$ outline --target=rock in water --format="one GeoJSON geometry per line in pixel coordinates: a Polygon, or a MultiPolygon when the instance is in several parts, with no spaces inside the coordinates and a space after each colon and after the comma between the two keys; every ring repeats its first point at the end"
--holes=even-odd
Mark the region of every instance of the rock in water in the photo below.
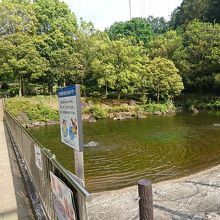
{"type": "Polygon", "coordinates": [[[96,118],[91,116],[91,117],[88,118],[88,122],[92,123],[96,122],[96,118]]]}
{"type": "Polygon", "coordinates": [[[158,111],[155,111],[154,110],[153,115],[162,115],[162,112],[158,111]]]}
{"type": "Polygon", "coordinates": [[[213,126],[220,127],[220,124],[217,123],[212,125],[215,125],[213,126]]]}
{"type": "Polygon", "coordinates": [[[137,113],[137,118],[140,119],[146,118],[146,116],[143,112],[139,111],[137,113]]]}
{"type": "Polygon", "coordinates": [[[194,114],[198,114],[200,112],[195,108],[192,109],[193,113],[194,114]]]}

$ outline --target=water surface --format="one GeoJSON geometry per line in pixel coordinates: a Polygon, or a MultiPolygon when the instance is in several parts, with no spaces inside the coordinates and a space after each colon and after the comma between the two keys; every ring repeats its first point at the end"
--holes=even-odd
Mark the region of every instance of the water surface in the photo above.
{"type": "MultiPolygon", "coordinates": [[[[105,120],[100,120],[95,123],[90,123],[84,122],[83,126],[84,132],[84,144],[93,141],[98,143],[93,147],[86,147],[84,152],[85,164],[86,185],[89,191],[99,191],[117,189],[122,188],[136,184],[138,179],[145,178],[149,179],[155,182],[179,177],[197,172],[220,163],[220,112],[204,112],[197,115],[187,114],[181,114],[174,116],[149,116],[145,119],[134,119],[121,121],[105,120]]],[[[73,163],[73,150],[60,142],[60,136],[59,125],[52,125],[52,126],[30,129],[30,131],[38,140],[55,154],[60,162],[70,171],[74,172],[73,163]]]]}

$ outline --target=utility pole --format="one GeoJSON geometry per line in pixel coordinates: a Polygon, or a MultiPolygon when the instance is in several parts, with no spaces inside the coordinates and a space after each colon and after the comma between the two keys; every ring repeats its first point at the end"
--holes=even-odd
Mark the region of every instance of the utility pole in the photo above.
{"type": "Polygon", "coordinates": [[[129,0],[129,9],[130,15],[130,19],[131,21],[131,16],[132,18],[131,13],[131,0],[129,0]]]}

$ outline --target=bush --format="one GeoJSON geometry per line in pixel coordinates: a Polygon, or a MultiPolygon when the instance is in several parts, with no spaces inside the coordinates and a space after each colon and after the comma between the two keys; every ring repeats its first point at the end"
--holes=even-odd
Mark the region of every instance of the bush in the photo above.
{"type": "Polygon", "coordinates": [[[20,98],[15,99],[9,98],[11,99],[6,99],[6,110],[7,110],[15,117],[20,116],[18,115],[22,112],[25,112],[31,105],[31,103],[29,101],[23,100],[20,98]]]}
{"type": "Polygon", "coordinates": [[[95,118],[100,119],[106,118],[108,117],[108,113],[107,109],[104,108],[100,105],[93,105],[95,106],[91,106],[89,110],[89,111],[95,118]]]}
{"type": "Polygon", "coordinates": [[[19,94],[19,88],[13,87],[9,89],[9,96],[12,97],[13,97],[19,94]]]}
{"type": "Polygon", "coordinates": [[[41,121],[58,120],[59,118],[59,114],[57,110],[51,109],[47,107],[42,104],[34,104],[22,98],[17,98],[15,99],[7,99],[6,102],[6,108],[14,117],[18,117],[22,112],[26,114],[31,121],[41,121]]]}
{"type": "Polygon", "coordinates": [[[48,108],[48,107],[37,104],[38,105],[33,105],[31,108],[27,109],[26,113],[27,113],[29,119],[33,121],[42,121],[57,120],[59,119],[59,115],[58,111],[51,109],[48,108]]]}
{"type": "Polygon", "coordinates": [[[143,111],[152,113],[156,111],[161,111],[159,112],[165,113],[169,111],[170,110],[176,109],[175,108],[175,107],[172,103],[168,103],[162,104],[150,103],[152,104],[147,104],[142,106],[142,109],[143,111]]]}
{"type": "Polygon", "coordinates": [[[207,104],[207,107],[211,109],[220,109],[220,100],[216,100],[215,102],[207,104]]]}

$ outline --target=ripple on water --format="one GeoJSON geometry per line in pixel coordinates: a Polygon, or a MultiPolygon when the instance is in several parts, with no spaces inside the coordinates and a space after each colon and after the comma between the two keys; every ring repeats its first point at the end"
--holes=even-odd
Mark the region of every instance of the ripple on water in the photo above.
{"type": "MultiPolygon", "coordinates": [[[[149,116],[145,119],[141,120],[130,120],[120,121],[100,120],[93,124],[88,123],[84,123],[84,142],[89,143],[93,142],[98,144],[94,146],[89,146],[84,149],[86,184],[89,190],[94,191],[98,191],[116,189],[136,184],[139,179],[146,178],[153,180],[155,182],[178,177],[193,173],[219,163],[220,153],[220,126],[216,126],[219,120],[219,115],[214,113],[202,113],[195,116],[188,114],[183,114],[171,117],[161,116],[162,117],[149,116]]],[[[64,166],[73,171],[73,157],[72,149],[60,144],[59,129],[58,125],[43,128],[30,130],[38,139],[54,153],[64,166]]]]}

